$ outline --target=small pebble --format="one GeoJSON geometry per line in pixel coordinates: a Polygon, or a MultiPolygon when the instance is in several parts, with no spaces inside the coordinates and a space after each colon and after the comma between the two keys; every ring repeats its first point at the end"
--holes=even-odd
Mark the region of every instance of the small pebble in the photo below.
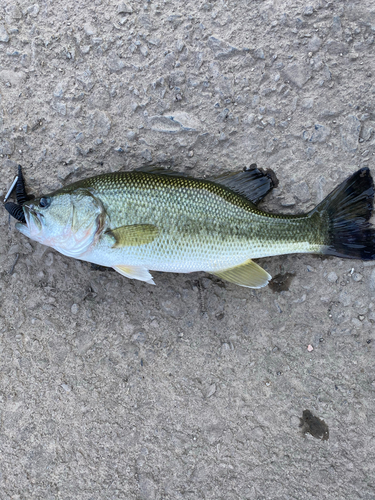
{"type": "Polygon", "coordinates": [[[130,131],[126,134],[128,138],[128,139],[133,140],[135,140],[136,136],[136,133],[134,131],[130,131]]]}
{"type": "Polygon", "coordinates": [[[148,54],[148,50],[146,46],[142,45],[140,48],[140,51],[145,58],[148,54]]]}
{"type": "Polygon", "coordinates": [[[97,33],[97,31],[95,27],[90,24],[86,23],[83,27],[86,34],[86,35],[91,36],[95,36],[97,33]]]}
{"type": "Polygon", "coordinates": [[[71,307],[71,313],[73,314],[77,314],[79,309],[79,308],[78,304],[74,303],[71,307]]]}
{"type": "Polygon", "coordinates": [[[370,276],[369,283],[369,287],[371,291],[375,291],[375,270],[374,268],[370,276]]]}
{"type": "Polygon", "coordinates": [[[308,352],[312,352],[314,350],[313,346],[309,344],[307,348],[308,352]]]}
{"type": "Polygon", "coordinates": [[[212,396],[216,391],[216,384],[211,384],[208,390],[206,397],[208,398],[212,396]]]}
{"type": "Polygon", "coordinates": [[[0,24],[0,42],[7,43],[9,40],[9,36],[6,30],[4,25],[2,24],[0,24]]]}
{"type": "Polygon", "coordinates": [[[290,423],[292,427],[296,427],[299,426],[300,422],[300,419],[296,416],[292,416],[290,419],[290,423]]]}
{"type": "Polygon", "coordinates": [[[309,202],[310,198],[310,194],[309,189],[307,184],[304,180],[303,182],[293,186],[292,190],[293,194],[297,199],[303,203],[309,202]]]}
{"type": "Polygon", "coordinates": [[[360,320],[356,318],[352,318],[351,323],[352,321],[352,324],[358,328],[362,326],[361,323],[361,321],[360,320]]]}
{"type": "Polygon", "coordinates": [[[147,335],[146,332],[142,331],[138,331],[132,335],[132,340],[136,342],[144,343],[147,339],[147,335]]]}
{"type": "Polygon", "coordinates": [[[54,260],[54,256],[51,252],[47,254],[44,260],[45,265],[49,267],[50,266],[53,264],[54,260]]]}
{"type": "Polygon", "coordinates": [[[117,13],[120,14],[126,13],[131,14],[133,11],[133,9],[129,6],[123,2],[120,2],[117,8],[117,13]]]}
{"type": "Polygon", "coordinates": [[[359,273],[354,273],[352,276],[353,280],[356,282],[358,282],[362,280],[363,278],[363,276],[359,273]]]}
{"type": "Polygon", "coordinates": [[[333,271],[328,274],[327,279],[330,283],[334,283],[337,282],[338,278],[337,274],[333,271]]]}
{"type": "Polygon", "coordinates": [[[40,9],[38,4],[33,4],[35,5],[32,5],[27,8],[27,12],[29,15],[30,16],[34,18],[37,17],[38,13],[39,13],[40,9]]]}
{"type": "Polygon", "coordinates": [[[331,132],[330,128],[326,126],[319,124],[315,124],[313,133],[312,134],[309,140],[310,142],[315,143],[319,143],[326,142],[327,138],[330,136],[331,132]]]}
{"type": "Polygon", "coordinates": [[[341,140],[342,144],[347,151],[352,152],[356,151],[358,147],[358,143],[361,127],[361,123],[358,118],[354,115],[349,115],[345,120],[341,128],[341,140]]]}

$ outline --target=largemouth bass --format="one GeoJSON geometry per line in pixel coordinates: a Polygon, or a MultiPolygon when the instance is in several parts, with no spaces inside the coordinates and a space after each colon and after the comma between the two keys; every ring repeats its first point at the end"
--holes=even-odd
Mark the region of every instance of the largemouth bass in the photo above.
{"type": "Polygon", "coordinates": [[[67,256],[113,268],[124,276],[154,284],[150,270],[180,273],[204,271],[244,287],[259,288],[266,285],[272,277],[251,259],[284,254],[299,253],[329,254],[342,257],[375,260],[375,232],[369,222],[373,206],[374,184],[368,168],[362,168],[341,184],[315,208],[306,214],[290,215],[267,213],[258,208],[257,204],[272,187],[272,178],[256,169],[225,175],[213,180],[198,179],[159,169],[105,174],[85,179],[33,200],[26,198],[21,168],[17,184],[17,204],[6,202],[7,211],[19,220],[15,227],[25,236],[53,248],[67,256]]]}

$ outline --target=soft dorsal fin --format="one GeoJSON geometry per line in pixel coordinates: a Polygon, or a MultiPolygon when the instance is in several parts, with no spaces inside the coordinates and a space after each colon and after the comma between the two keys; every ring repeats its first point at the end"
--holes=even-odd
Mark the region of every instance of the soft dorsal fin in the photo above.
{"type": "Polygon", "coordinates": [[[113,229],[108,229],[105,233],[115,239],[112,248],[119,248],[127,246],[137,246],[146,244],[151,242],[155,239],[158,234],[158,228],[151,224],[137,224],[133,225],[129,225],[123,226],[113,229]]]}
{"type": "MultiPolygon", "coordinates": [[[[262,169],[258,169],[255,164],[252,164],[249,169],[234,173],[227,172],[219,176],[210,177],[201,180],[207,180],[222,185],[243,196],[254,204],[258,204],[268,193],[272,188],[277,186],[278,182],[274,174],[269,171],[264,172],[262,169]]],[[[188,174],[167,169],[154,165],[137,168],[137,171],[153,174],[175,177],[193,177],[188,174]]],[[[195,179],[200,181],[199,177],[195,179]]]]}
{"type": "Polygon", "coordinates": [[[255,166],[254,168],[234,173],[226,173],[214,178],[208,179],[214,182],[223,185],[241,195],[245,197],[254,204],[258,204],[277,183],[276,179],[273,179],[270,173],[260,170],[255,166]]]}
{"type": "Polygon", "coordinates": [[[252,288],[261,288],[267,285],[272,277],[262,268],[251,260],[249,260],[235,267],[218,271],[210,274],[213,274],[221,279],[234,283],[241,286],[252,288]]]}

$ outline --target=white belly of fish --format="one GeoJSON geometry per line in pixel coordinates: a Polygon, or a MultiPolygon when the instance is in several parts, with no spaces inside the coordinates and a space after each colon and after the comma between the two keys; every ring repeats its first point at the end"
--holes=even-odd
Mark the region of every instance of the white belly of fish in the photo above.
{"type": "Polygon", "coordinates": [[[225,244],[219,242],[208,245],[196,244],[192,242],[188,244],[181,242],[171,242],[166,238],[161,241],[157,240],[147,245],[131,246],[120,248],[113,248],[104,242],[100,242],[81,255],[69,253],[59,250],[66,255],[103,266],[112,267],[120,265],[142,267],[149,270],[180,273],[187,273],[199,271],[213,272],[237,266],[250,259],[293,253],[313,253],[321,250],[321,246],[313,245],[307,242],[270,244],[272,243],[263,244],[251,242],[229,242],[225,244]]]}

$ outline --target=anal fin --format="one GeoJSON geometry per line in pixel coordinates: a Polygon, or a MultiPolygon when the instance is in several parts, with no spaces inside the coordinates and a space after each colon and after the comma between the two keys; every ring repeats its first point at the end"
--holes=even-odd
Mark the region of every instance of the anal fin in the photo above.
{"type": "Polygon", "coordinates": [[[218,271],[210,274],[213,274],[221,279],[234,283],[241,286],[252,288],[262,288],[268,284],[272,277],[262,268],[251,260],[249,260],[235,267],[218,271]]]}
{"type": "Polygon", "coordinates": [[[122,275],[131,279],[135,279],[149,283],[155,285],[152,276],[146,268],[138,266],[117,265],[112,268],[122,275]]]}

